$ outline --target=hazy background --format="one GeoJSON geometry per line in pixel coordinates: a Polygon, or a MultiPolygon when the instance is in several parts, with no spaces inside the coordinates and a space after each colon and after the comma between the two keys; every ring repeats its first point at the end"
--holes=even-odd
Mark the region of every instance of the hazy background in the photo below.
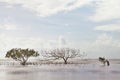
{"type": "Polygon", "coordinates": [[[79,48],[81,49],[81,53],[84,52],[87,54],[87,58],[97,58],[101,56],[109,58],[120,58],[120,5],[120,0],[0,0],[0,58],[4,58],[5,55],[8,50],[12,48],[32,48],[39,51],[41,49],[50,48],[71,47],[75,48],[79,48]]]}

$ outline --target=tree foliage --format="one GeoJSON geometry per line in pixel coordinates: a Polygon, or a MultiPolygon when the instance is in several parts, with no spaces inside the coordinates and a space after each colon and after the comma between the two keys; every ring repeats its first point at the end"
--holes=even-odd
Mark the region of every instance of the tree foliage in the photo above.
{"type": "Polygon", "coordinates": [[[43,56],[48,57],[52,57],[58,59],[60,58],[63,59],[65,65],[66,63],[67,65],[68,61],[69,58],[74,58],[81,55],[79,54],[80,52],[80,50],[79,49],[65,48],[57,49],[59,48],[56,49],[43,51],[45,52],[44,53],[45,55],[43,56]]]}
{"type": "Polygon", "coordinates": [[[38,52],[33,49],[24,49],[18,48],[14,48],[10,50],[6,53],[6,57],[9,58],[11,58],[17,61],[21,61],[19,62],[23,65],[25,65],[28,59],[28,58],[32,56],[32,57],[36,57],[39,56],[38,52]]]}

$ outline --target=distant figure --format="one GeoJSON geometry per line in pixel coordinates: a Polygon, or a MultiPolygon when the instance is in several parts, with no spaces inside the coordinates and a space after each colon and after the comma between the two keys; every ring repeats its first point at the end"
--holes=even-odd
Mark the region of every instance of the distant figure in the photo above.
{"type": "Polygon", "coordinates": [[[111,63],[107,60],[106,59],[107,65],[108,67],[110,64],[111,63]]]}
{"type": "Polygon", "coordinates": [[[99,57],[99,61],[103,63],[105,65],[107,62],[107,66],[110,66],[110,62],[106,59],[103,57],[99,57]]]}

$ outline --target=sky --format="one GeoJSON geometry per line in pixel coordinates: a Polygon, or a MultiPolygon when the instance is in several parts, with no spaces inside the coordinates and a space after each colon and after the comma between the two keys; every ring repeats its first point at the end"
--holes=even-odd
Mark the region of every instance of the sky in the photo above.
{"type": "Polygon", "coordinates": [[[0,0],[0,58],[4,58],[7,51],[13,48],[30,48],[39,51],[42,49],[64,48],[67,47],[72,48],[76,48],[81,50],[81,54],[83,52],[87,54],[86,58],[98,58],[99,56],[109,58],[120,58],[120,36],[119,38],[120,32],[120,0],[0,0]]]}

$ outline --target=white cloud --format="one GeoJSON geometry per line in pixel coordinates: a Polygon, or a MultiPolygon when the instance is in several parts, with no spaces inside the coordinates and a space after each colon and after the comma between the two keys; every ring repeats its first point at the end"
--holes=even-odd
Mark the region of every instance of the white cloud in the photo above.
{"type": "Polygon", "coordinates": [[[98,36],[94,44],[96,46],[109,46],[113,45],[114,42],[113,41],[111,36],[106,34],[102,34],[98,36]]]}
{"type": "Polygon", "coordinates": [[[68,47],[69,43],[68,45],[68,42],[64,36],[58,36],[58,38],[56,39],[51,40],[47,40],[47,44],[44,45],[45,48],[50,48],[48,49],[55,48],[62,48],[60,47],[64,48],[62,47],[68,47]]]}
{"type": "Polygon", "coordinates": [[[59,36],[57,39],[53,39],[47,40],[43,38],[29,37],[14,37],[11,35],[12,36],[8,36],[5,34],[0,34],[0,54],[1,52],[0,58],[4,58],[6,52],[11,49],[14,48],[30,48],[40,51],[38,50],[44,49],[48,48],[46,49],[58,48],[66,46],[64,45],[68,43],[66,41],[63,37],[59,36]]]}
{"type": "Polygon", "coordinates": [[[103,34],[99,35],[95,42],[94,41],[94,46],[101,48],[105,48],[106,46],[107,50],[110,50],[108,49],[112,47],[111,51],[112,49],[115,50],[116,48],[116,51],[120,50],[119,48],[120,48],[119,44],[120,46],[120,40],[118,39],[114,39],[112,36],[105,33],[106,34],[103,34]]]}
{"type": "Polygon", "coordinates": [[[96,5],[96,10],[94,15],[90,17],[91,20],[96,21],[102,21],[114,19],[120,19],[120,0],[99,0],[101,1],[97,0],[99,1],[95,1],[98,2],[97,7],[96,5]]]}
{"type": "Polygon", "coordinates": [[[120,24],[110,24],[108,25],[98,26],[94,28],[95,30],[106,31],[120,31],[120,24]]]}
{"type": "Polygon", "coordinates": [[[74,9],[78,8],[90,3],[92,0],[0,0],[0,2],[4,2],[9,4],[9,5],[13,6],[17,4],[21,5],[23,7],[35,12],[40,16],[43,16],[44,17],[52,15],[62,11],[70,11],[74,9]]]}
{"type": "Polygon", "coordinates": [[[7,30],[16,30],[17,28],[18,27],[14,24],[8,23],[4,23],[6,24],[0,24],[0,29],[7,30]]]}
{"type": "Polygon", "coordinates": [[[120,40],[118,39],[113,38],[111,35],[104,33],[105,34],[101,34],[96,37],[96,40],[89,42],[89,40],[87,44],[86,42],[86,46],[84,46],[86,49],[87,54],[88,52],[87,56],[88,54],[88,59],[90,57],[94,58],[92,57],[97,58],[100,56],[108,58],[119,58],[120,56],[119,51],[120,53],[120,40]]]}
{"type": "Polygon", "coordinates": [[[67,43],[66,38],[65,40],[64,36],[59,36],[58,40],[60,45],[66,45],[67,43]]]}

